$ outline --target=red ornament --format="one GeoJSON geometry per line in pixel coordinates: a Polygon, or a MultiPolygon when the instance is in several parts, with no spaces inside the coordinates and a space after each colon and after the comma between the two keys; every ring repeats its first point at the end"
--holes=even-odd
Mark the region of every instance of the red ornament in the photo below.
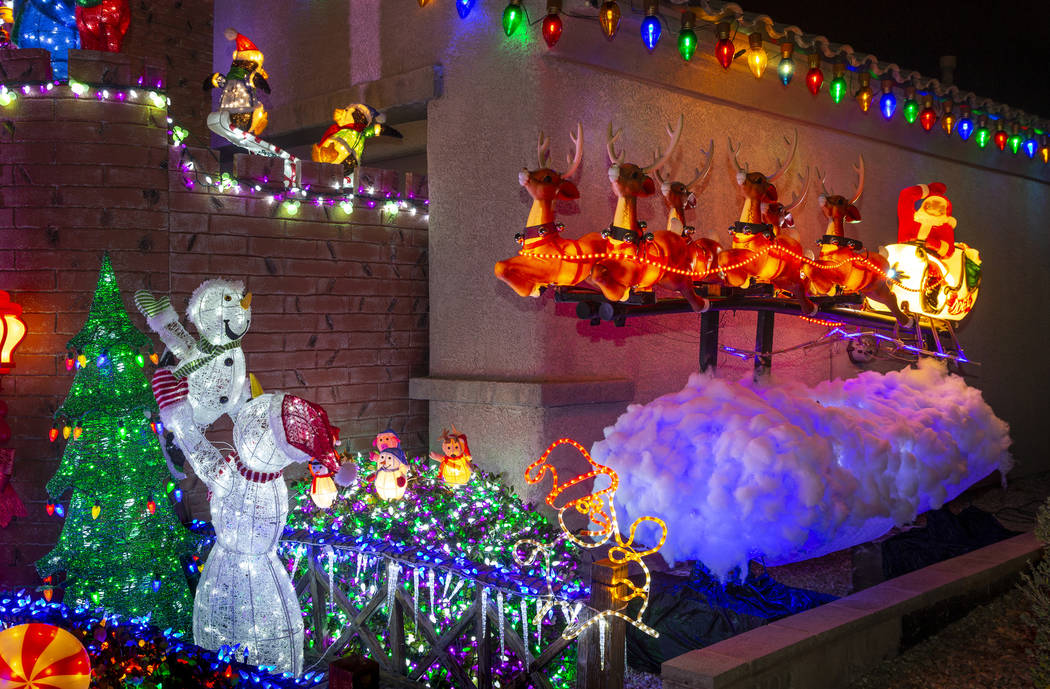
{"type": "Polygon", "coordinates": [[[729,69],[734,58],[735,50],[733,42],[729,37],[730,27],[730,23],[722,22],[717,25],[716,30],[718,37],[715,47],[715,56],[720,65],[725,69],[729,69]]]}
{"type": "Polygon", "coordinates": [[[1000,151],[1004,151],[1008,140],[1008,135],[1004,130],[1000,129],[994,134],[994,141],[1000,151]]]}
{"type": "Polygon", "coordinates": [[[549,48],[553,48],[560,38],[563,28],[563,23],[558,13],[547,14],[542,23],[541,30],[544,39],[549,48]]]}
{"type": "Polygon", "coordinates": [[[82,49],[112,52],[120,52],[124,35],[129,27],[131,14],[128,0],[102,0],[92,7],[84,7],[78,3],[75,9],[75,17],[81,40],[82,49]]]}

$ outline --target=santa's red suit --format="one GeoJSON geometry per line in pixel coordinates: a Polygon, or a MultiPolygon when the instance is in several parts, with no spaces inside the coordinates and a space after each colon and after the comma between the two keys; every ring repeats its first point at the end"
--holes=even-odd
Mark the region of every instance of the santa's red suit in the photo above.
{"type": "Polygon", "coordinates": [[[954,229],[957,221],[951,216],[952,208],[951,203],[944,195],[947,186],[939,182],[928,185],[923,184],[910,187],[901,191],[898,206],[898,243],[906,243],[924,241],[927,248],[943,258],[949,257],[954,251],[954,229]],[[945,216],[933,216],[916,209],[916,202],[930,197],[938,197],[945,203],[945,216]]]}

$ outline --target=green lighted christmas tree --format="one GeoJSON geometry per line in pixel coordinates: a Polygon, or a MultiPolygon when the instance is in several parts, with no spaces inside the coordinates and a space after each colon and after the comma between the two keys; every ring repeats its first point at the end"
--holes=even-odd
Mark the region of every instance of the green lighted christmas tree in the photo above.
{"type": "Polygon", "coordinates": [[[67,346],[78,368],[70,393],[57,413],[52,438],[62,426],[69,439],[58,471],[47,485],[48,494],[55,500],[72,487],[72,493],[58,545],[36,564],[42,578],[63,570],[67,573],[64,602],[70,606],[84,604],[127,616],[150,615],[156,625],[184,631],[191,629],[192,599],[179,557],[194,552],[194,541],[175,516],[165,488],[170,478],[157,436],[151,424],[158,410],[144,370],[146,352],[153,350],[151,340],[133,326],[124,307],[110,259],[104,255],[94,298],[86,323],[67,346]]]}

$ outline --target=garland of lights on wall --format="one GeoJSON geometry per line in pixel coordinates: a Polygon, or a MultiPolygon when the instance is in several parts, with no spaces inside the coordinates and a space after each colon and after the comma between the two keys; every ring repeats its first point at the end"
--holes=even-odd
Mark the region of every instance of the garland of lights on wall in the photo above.
{"type": "MultiPolygon", "coordinates": [[[[826,82],[824,64],[830,65],[831,77],[826,90],[834,104],[841,104],[850,94],[864,114],[875,107],[887,121],[899,113],[909,125],[917,122],[928,133],[938,126],[948,136],[957,135],[961,141],[973,141],[982,149],[992,142],[998,149],[1050,163],[1050,126],[1026,113],[927,78],[914,71],[905,72],[895,64],[881,64],[875,55],[858,56],[848,44],[834,49],[823,35],[807,39],[797,26],[786,26],[779,32],[766,14],[747,19],[739,6],[731,2],[716,11],[704,0],[697,7],[683,8],[677,38],[677,50],[684,61],[692,62],[698,48],[698,31],[709,27],[716,36],[712,57],[726,70],[742,58],[756,79],[761,79],[774,61],[776,76],[786,88],[793,83],[800,57],[806,65],[805,86],[816,98],[826,82]],[[748,49],[737,50],[733,38],[742,30],[748,34],[748,49]],[[771,58],[765,47],[767,40],[775,45],[780,58],[771,58]]],[[[598,22],[604,36],[611,41],[617,36],[622,16],[620,1],[604,0],[598,4],[597,15],[563,11],[563,0],[545,0],[546,12],[539,22],[541,34],[549,49],[556,47],[566,27],[562,17],[598,22]]],[[[660,14],[660,0],[644,0],[640,37],[648,51],[654,52],[669,21],[660,14]]],[[[502,14],[502,29],[509,38],[537,23],[530,20],[523,0],[509,0],[502,14]]],[[[467,20],[478,0],[452,0],[461,19],[467,20]]],[[[440,4],[440,0],[418,0],[420,8],[440,4]]]]}
{"type": "MultiPolygon", "coordinates": [[[[171,145],[181,148],[180,170],[184,186],[189,190],[200,188],[217,194],[259,197],[274,205],[275,213],[279,211],[289,216],[296,216],[304,205],[333,210],[337,208],[348,219],[356,208],[378,209],[383,222],[394,222],[402,212],[411,217],[420,216],[424,222],[429,222],[429,199],[404,198],[400,191],[377,189],[374,185],[360,184],[357,189],[322,192],[312,191],[309,186],[287,188],[277,193],[267,193],[262,186],[250,181],[241,180],[227,172],[212,174],[201,171],[189,150],[186,141],[190,133],[167,116],[167,131],[171,145]]],[[[27,98],[51,94],[58,88],[66,88],[74,99],[88,101],[130,103],[166,109],[172,103],[158,83],[152,88],[139,78],[139,87],[118,88],[106,85],[91,85],[74,80],[24,84],[15,88],[0,85],[0,107],[9,107],[21,96],[27,98]]]]}

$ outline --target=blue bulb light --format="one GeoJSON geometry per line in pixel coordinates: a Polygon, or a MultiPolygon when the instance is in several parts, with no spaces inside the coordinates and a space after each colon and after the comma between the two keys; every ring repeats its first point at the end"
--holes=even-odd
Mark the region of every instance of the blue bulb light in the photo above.
{"type": "Polygon", "coordinates": [[[788,86],[792,79],[794,74],[794,61],[789,57],[783,57],[778,66],[778,74],[784,86],[788,86]]]}
{"type": "Polygon", "coordinates": [[[473,8],[476,0],[456,0],[456,5],[458,13],[461,19],[465,19],[473,8]]]}
{"type": "Polygon", "coordinates": [[[1025,153],[1030,159],[1034,158],[1038,149],[1038,145],[1035,139],[1031,138],[1025,140],[1022,146],[1025,153]]]}
{"type": "Polygon", "coordinates": [[[956,130],[960,138],[964,141],[968,140],[974,131],[974,123],[968,118],[963,118],[957,123],[956,130]]]}
{"type": "Polygon", "coordinates": [[[661,25],[659,19],[655,16],[647,16],[643,21],[641,25],[641,36],[644,44],[648,50],[652,51],[659,40],[661,33],[661,25]]]}
{"type": "Polygon", "coordinates": [[[55,513],[59,518],[64,517],[64,508],[62,504],[56,502],[55,507],[55,513]]]}
{"type": "Polygon", "coordinates": [[[879,102],[880,111],[886,119],[891,119],[895,111],[897,104],[897,100],[891,91],[882,95],[879,102]]]}
{"type": "Polygon", "coordinates": [[[180,503],[182,499],[182,493],[181,489],[177,488],[173,491],[173,493],[174,499],[176,503],[180,503]]]}
{"type": "Polygon", "coordinates": [[[161,587],[161,581],[157,580],[153,580],[152,583],[152,588],[154,592],[159,592],[159,591],[161,587]]]}

